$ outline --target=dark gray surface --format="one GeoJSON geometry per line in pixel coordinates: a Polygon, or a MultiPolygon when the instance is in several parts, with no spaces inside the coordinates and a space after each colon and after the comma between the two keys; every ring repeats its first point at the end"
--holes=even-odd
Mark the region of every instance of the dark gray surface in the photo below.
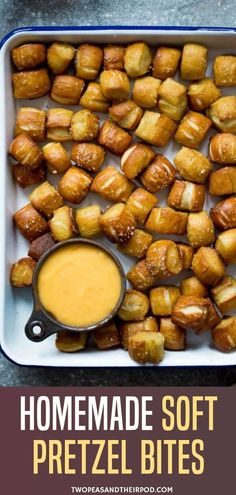
{"type": "MultiPolygon", "coordinates": [[[[85,1],[71,0],[66,1],[54,0],[47,1],[43,0],[28,0],[23,2],[18,0],[0,0],[0,38],[8,32],[19,27],[29,25],[153,25],[198,26],[221,26],[230,27],[236,25],[236,0],[213,0],[209,1],[179,0],[150,0],[146,2],[139,0],[103,0],[85,1]]],[[[208,369],[182,369],[147,368],[133,369],[88,369],[84,370],[76,369],[59,369],[22,368],[8,362],[2,355],[0,361],[0,385],[9,386],[72,385],[70,386],[105,385],[213,385],[230,385],[236,382],[236,368],[208,369]]]]}

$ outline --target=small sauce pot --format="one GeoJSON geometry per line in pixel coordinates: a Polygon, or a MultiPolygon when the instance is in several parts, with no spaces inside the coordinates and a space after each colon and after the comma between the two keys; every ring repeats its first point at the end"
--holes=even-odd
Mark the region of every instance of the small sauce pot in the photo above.
{"type": "Polygon", "coordinates": [[[121,306],[125,295],[126,287],[126,277],[121,263],[111,250],[95,241],[78,238],[74,238],[57,244],[43,255],[38,262],[34,271],[32,286],[33,292],[34,305],[32,313],[25,327],[26,336],[32,341],[37,342],[41,342],[51,335],[60,331],[92,331],[107,324],[115,317],[121,306]],[[95,247],[105,252],[114,262],[120,274],[121,284],[120,296],[113,310],[102,320],[88,326],[79,327],[69,326],[62,323],[54,318],[43,306],[39,296],[38,287],[38,279],[40,271],[45,261],[55,252],[63,248],[81,244],[95,247]]]}

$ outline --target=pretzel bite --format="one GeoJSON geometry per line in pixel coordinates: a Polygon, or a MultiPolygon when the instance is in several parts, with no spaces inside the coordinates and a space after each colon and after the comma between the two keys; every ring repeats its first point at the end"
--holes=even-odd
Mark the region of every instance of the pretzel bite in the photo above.
{"type": "Polygon", "coordinates": [[[47,69],[43,68],[43,69],[13,73],[12,78],[13,85],[14,97],[18,99],[32,99],[41,97],[49,93],[50,89],[50,80],[47,69]]]}
{"type": "Polygon", "coordinates": [[[188,96],[190,105],[193,110],[202,112],[206,109],[219,98],[220,98],[221,94],[220,90],[216,86],[214,82],[209,78],[202,78],[204,79],[191,83],[188,89],[188,96]]]}
{"type": "Polygon", "coordinates": [[[212,169],[212,166],[209,160],[203,154],[196,150],[190,149],[192,148],[182,147],[179,151],[174,158],[174,163],[178,171],[183,179],[194,182],[200,184],[204,184],[208,176],[212,169]]]}
{"type": "Polygon", "coordinates": [[[104,70],[100,75],[100,83],[102,92],[108,100],[120,102],[128,99],[130,91],[130,82],[127,74],[119,70],[104,70]]]}
{"type": "Polygon", "coordinates": [[[65,173],[61,179],[58,184],[58,190],[61,195],[65,200],[75,204],[79,204],[86,196],[89,190],[90,186],[92,182],[92,178],[87,173],[80,169],[75,166],[68,169],[65,173]]]}
{"type": "Polygon", "coordinates": [[[46,111],[35,108],[27,107],[21,107],[17,113],[15,129],[15,136],[18,136],[19,134],[26,133],[35,141],[41,141],[45,140],[46,124],[46,111]]]}
{"type": "Polygon", "coordinates": [[[131,44],[126,48],[124,58],[124,67],[128,75],[132,78],[136,78],[143,75],[148,72],[152,61],[152,54],[151,50],[148,45],[144,42],[138,42],[131,44]]]}
{"type": "Polygon", "coordinates": [[[213,65],[214,76],[215,84],[218,86],[226,87],[231,86],[235,86],[236,84],[236,56],[232,55],[220,55],[215,57],[213,65]]]}
{"type": "Polygon", "coordinates": [[[38,145],[36,144],[28,134],[23,133],[14,138],[10,145],[9,150],[9,154],[17,161],[24,166],[29,170],[33,170],[38,168],[42,164],[44,157],[42,152],[38,145]]]}
{"type": "Polygon", "coordinates": [[[16,212],[13,217],[16,225],[20,232],[27,240],[32,241],[45,233],[50,229],[48,223],[38,211],[29,203],[16,212]]]}
{"type": "Polygon", "coordinates": [[[58,142],[71,141],[72,137],[70,129],[71,124],[71,120],[74,112],[70,110],[61,108],[50,108],[47,113],[47,121],[46,125],[47,129],[47,139],[58,142]]]}
{"type": "Polygon", "coordinates": [[[136,222],[140,224],[144,224],[147,217],[152,208],[156,205],[158,201],[156,196],[141,188],[136,188],[129,197],[126,203],[135,218],[136,222]]]}
{"type": "Polygon", "coordinates": [[[97,76],[101,66],[103,58],[103,51],[100,47],[90,44],[81,44],[78,48],[76,52],[75,62],[76,76],[83,79],[88,80],[95,80],[97,76]]]}
{"type": "Polygon", "coordinates": [[[37,262],[30,257],[26,257],[20,259],[15,263],[12,265],[10,273],[10,281],[12,286],[20,288],[25,287],[31,286],[32,284],[33,274],[36,263],[37,262]]]}
{"type": "Polygon", "coordinates": [[[75,223],[73,210],[69,206],[65,205],[55,210],[51,219],[49,222],[50,229],[53,237],[55,241],[64,241],[73,237],[77,231],[75,223]]]}
{"type": "Polygon", "coordinates": [[[85,332],[67,331],[61,331],[57,333],[56,338],[55,345],[58,351],[63,352],[69,353],[76,352],[83,350],[86,346],[86,345],[88,338],[88,333],[84,331],[85,332]]]}
{"type": "Polygon", "coordinates": [[[221,134],[216,134],[212,137],[210,142],[209,149],[210,158],[213,162],[224,165],[228,164],[229,165],[236,165],[236,136],[230,133],[219,133],[221,134]]]}
{"type": "Polygon", "coordinates": [[[180,252],[177,245],[173,241],[167,240],[158,240],[153,243],[148,249],[146,259],[147,266],[153,276],[162,279],[172,276],[177,275],[182,270],[183,266],[181,257],[180,252]]]}
{"type": "Polygon", "coordinates": [[[105,46],[103,50],[104,51],[103,66],[105,70],[123,70],[124,68],[124,63],[125,47],[118,45],[114,44],[110,44],[106,46],[105,46]]]}
{"type": "Polygon", "coordinates": [[[77,143],[73,145],[71,151],[71,160],[79,166],[87,171],[95,173],[99,171],[104,161],[105,157],[105,153],[104,149],[100,146],[96,144],[92,143],[77,143]]]}
{"type": "Polygon", "coordinates": [[[167,187],[174,181],[176,174],[176,169],[172,164],[165,156],[161,154],[157,154],[154,159],[152,163],[148,166],[147,170],[141,175],[141,181],[145,188],[150,192],[155,193],[167,187]]]}
{"type": "Polygon", "coordinates": [[[154,285],[156,278],[151,272],[149,269],[145,259],[143,259],[136,264],[132,266],[128,273],[126,275],[127,280],[129,281],[134,288],[141,291],[145,291],[154,285]]]}
{"type": "Polygon", "coordinates": [[[135,186],[132,182],[127,179],[125,175],[121,174],[114,166],[109,166],[99,172],[92,182],[91,191],[99,194],[105,199],[116,203],[119,202],[126,202],[135,186]]]}
{"type": "Polygon", "coordinates": [[[128,100],[112,105],[109,109],[109,116],[117,123],[123,128],[130,130],[134,130],[137,126],[143,114],[143,110],[132,100],[128,100]]]}
{"type": "Polygon", "coordinates": [[[177,243],[177,246],[179,250],[182,263],[182,269],[183,269],[187,270],[191,268],[194,251],[192,246],[187,245],[182,243],[177,243]]]}
{"type": "Polygon", "coordinates": [[[50,95],[51,99],[58,103],[66,105],[77,105],[79,102],[82,93],[85,86],[85,82],[83,80],[76,77],[72,75],[59,75],[54,78],[52,86],[50,95]]]}
{"type": "Polygon", "coordinates": [[[78,141],[90,141],[94,140],[98,136],[99,130],[99,117],[93,113],[88,110],[84,109],[77,112],[72,116],[71,123],[71,131],[73,140],[78,141]]]}
{"type": "Polygon", "coordinates": [[[30,195],[29,198],[33,206],[43,215],[47,217],[50,217],[56,209],[63,205],[63,198],[59,193],[54,187],[54,186],[47,181],[46,181],[40,185],[36,188],[33,191],[30,195]]]}
{"type": "Polygon", "coordinates": [[[18,185],[22,188],[28,187],[28,186],[40,183],[45,181],[46,179],[46,172],[44,167],[43,166],[39,166],[38,168],[33,170],[29,170],[24,166],[20,164],[17,164],[12,167],[12,171],[14,179],[18,185]]]}
{"type": "Polygon", "coordinates": [[[161,85],[159,92],[159,97],[158,105],[160,112],[169,117],[175,121],[179,121],[183,116],[186,110],[187,105],[187,101],[186,88],[184,85],[179,83],[173,79],[167,78],[161,85]]]}
{"type": "Polygon", "coordinates": [[[188,219],[188,214],[178,211],[173,210],[172,208],[166,207],[157,207],[152,209],[148,218],[145,224],[146,229],[160,234],[169,234],[182,235],[186,232],[186,228],[188,219]]]}
{"type": "Polygon", "coordinates": [[[103,350],[118,346],[120,343],[120,339],[118,330],[116,325],[114,321],[104,326],[99,328],[92,332],[92,336],[95,343],[98,349],[103,350]]]}
{"type": "Polygon", "coordinates": [[[236,167],[223,167],[211,173],[209,177],[209,193],[214,196],[228,195],[236,193],[236,167]]]}
{"type": "Polygon", "coordinates": [[[177,131],[175,135],[175,140],[180,144],[187,147],[195,149],[199,147],[202,142],[205,138],[208,131],[212,125],[212,121],[202,114],[193,111],[189,111],[183,118],[178,127],[177,131]]]}
{"type": "Polygon", "coordinates": [[[129,179],[133,179],[139,175],[139,173],[147,167],[153,158],[154,158],[155,154],[151,147],[142,143],[135,143],[124,152],[121,159],[121,169],[129,179]]]}
{"type": "Polygon", "coordinates": [[[127,242],[134,235],[135,229],[135,220],[132,214],[129,209],[124,203],[118,203],[108,208],[107,208],[101,216],[99,222],[101,229],[108,239],[112,242],[121,244],[127,242]]]}
{"type": "Polygon", "coordinates": [[[216,304],[222,313],[225,313],[236,310],[236,279],[229,275],[225,275],[215,287],[211,289],[212,295],[216,304]]]}
{"type": "Polygon", "coordinates": [[[164,359],[164,339],[163,335],[159,332],[141,332],[130,337],[128,343],[128,351],[131,358],[135,361],[141,364],[151,363],[152,364],[157,364],[164,359]]]}
{"type": "Polygon", "coordinates": [[[127,350],[129,346],[129,340],[132,336],[137,334],[141,332],[159,332],[158,325],[156,318],[152,316],[150,316],[145,318],[141,321],[127,322],[120,321],[118,326],[121,340],[123,348],[127,350]]]}
{"type": "Polygon", "coordinates": [[[137,128],[134,133],[137,137],[155,146],[162,147],[166,146],[168,142],[173,135],[176,129],[176,123],[171,119],[165,115],[162,115],[156,112],[146,111],[145,112],[137,128]]]}
{"type": "Polygon", "coordinates": [[[156,316],[167,316],[171,315],[173,307],[177,300],[180,296],[180,291],[178,287],[170,286],[162,286],[151,289],[150,294],[150,301],[152,314],[156,316]]]}
{"type": "Polygon", "coordinates": [[[136,290],[127,290],[126,294],[121,307],[118,313],[119,318],[125,321],[139,321],[144,319],[149,309],[149,300],[147,296],[141,292],[136,290]]]}
{"type": "Polygon", "coordinates": [[[184,45],[182,55],[180,67],[181,78],[189,80],[198,80],[204,78],[207,66],[207,54],[208,52],[206,47],[202,45],[194,43],[188,43],[184,45]]]}
{"type": "Polygon", "coordinates": [[[53,74],[58,75],[65,73],[68,67],[74,58],[75,54],[75,48],[71,45],[67,43],[55,42],[50,45],[47,50],[47,63],[53,74]]]}
{"type": "Polygon", "coordinates": [[[202,246],[207,246],[213,243],[215,239],[215,235],[214,226],[212,221],[210,217],[206,211],[202,211],[197,213],[190,213],[188,217],[187,226],[187,237],[190,245],[196,248],[202,246]]]}
{"type": "Polygon", "coordinates": [[[103,113],[107,112],[110,104],[103,94],[101,89],[101,85],[99,83],[95,82],[90,82],[92,83],[89,83],[82,96],[80,99],[79,103],[82,107],[91,111],[95,111],[103,113]]]}
{"type": "Polygon", "coordinates": [[[229,132],[235,134],[236,132],[236,96],[230,95],[232,96],[224,96],[220,98],[211,105],[208,111],[208,115],[212,120],[214,125],[219,131],[224,132],[229,132]]]}
{"type": "Polygon", "coordinates": [[[51,143],[46,144],[42,149],[49,171],[54,174],[65,172],[70,166],[71,164],[69,154],[66,149],[65,149],[61,143],[49,142],[51,143]]]}
{"type": "Polygon", "coordinates": [[[28,43],[12,49],[11,56],[12,54],[12,60],[17,69],[21,70],[33,68],[41,64],[45,61],[46,57],[46,48],[44,44],[28,43]]]}
{"type": "Polygon", "coordinates": [[[215,249],[208,247],[201,247],[196,252],[193,257],[192,268],[196,277],[205,285],[215,286],[220,280],[223,276],[225,272],[225,267],[220,257],[215,249]]]}
{"type": "Polygon", "coordinates": [[[160,333],[163,335],[164,339],[164,348],[168,350],[178,351],[179,350],[184,350],[186,347],[186,331],[185,329],[180,327],[173,323],[170,317],[164,317],[160,318],[160,333]]]}
{"type": "Polygon", "coordinates": [[[208,295],[208,290],[196,276],[192,276],[182,280],[180,284],[180,290],[182,295],[205,297],[208,295]]]}
{"type": "Polygon", "coordinates": [[[161,84],[161,80],[155,78],[150,76],[145,76],[135,80],[132,93],[132,98],[136,104],[143,108],[151,108],[156,106],[159,92],[159,89],[161,84]]]}
{"type": "Polygon", "coordinates": [[[101,234],[100,221],[101,214],[101,210],[99,205],[90,205],[90,206],[82,208],[76,210],[75,218],[78,230],[81,236],[87,238],[91,238],[101,234]]]}
{"type": "Polygon", "coordinates": [[[132,141],[132,136],[126,131],[120,127],[116,124],[109,120],[105,120],[100,130],[98,137],[98,143],[104,146],[115,155],[122,155],[127,148],[128,148],[132,141]]]}
{"type": "Polygon", "coordinates": [[[191,296],[181,295],[178,299],[173,308],[171,319],[177,325],[183,328],[188,328],[193,330],[197,332],[201,331],[206,328],[207,324],[208,315],[209,309],[209,301],[201,297],[193,295],[191,296]]]}
{"type": "Polygon", "coordinates": [[[169,77],[173,77],[176,73],[181,55],[181,50],[167,46],[168,47],[162,46],[158,47],[153,60],[153,67],[152,71],[154,77],[159,79],[164,80],[169,77]]]}
{"type": "Polygon", "coordinates": [[[212,329],[212,339],[214,344],[219,351],[226,352],[233,351],[236,347],[236,319],[235,315],[230,317],[225,317],[216,327],[212,329]]]}
{"type": "Polygon", "coordinates": [[[201,185],[190,182],[180,180],[176,180],[173,185],[169,193],[167,201],[168,206],[182,211],[197,212],[202,210],[204,204],[205,198],[205,186],[201,185]]]}
{"type": "Polygon", "coordinates": [[[152,235],[144,231],[139,229],[135,229],[134,233],[130,240],[127,242],[120,245],[118,245],[118,249],[124,254],[142,259],[146,254],[148,248],[151,244],[153,242],[153,238],[152,235]]]}
{"type": "Polygon", "coordinates": [[[219,255],[222,257],[226,264],[231,264],[236,263],[236,228],[234,228],[221,233],[220,233],[216,241],[215,246],[216,249],[219,255]]]}
{"type": "Polygon", "coordinates": [[[54,241],[50,233],[46,233],[42,235],[33,240],[30,245],[28,252],[28,255],[37,261],[41,258],[41,256],[45,253],[50,249],[55,246],[56,243],[54,241]]]}
{"type": "Polygon", "coordinates": [[[213,222],[216,227],[220,230],[228,230],[236,227],[236,197],[230,197],[218,203],[210,210],[210,214],[213,222]]]}

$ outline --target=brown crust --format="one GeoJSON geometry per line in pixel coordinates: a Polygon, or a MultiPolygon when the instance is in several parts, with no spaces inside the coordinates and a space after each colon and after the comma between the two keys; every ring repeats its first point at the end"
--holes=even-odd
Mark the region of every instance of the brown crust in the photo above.
{"type": "Polygon", "coordinates": [[[205,285],[210,285],[215,286],[220,280],[223,276],[225,272],[225,267],[223,263],[216,250],[212,248],[208,247],[200,247],[193,257],[192,268],[196,277],[205,285]]]}
{"type": "Polygon", "coordinates": [[[128,241],[134,234],[135,230],[135,220],[132,214],[125,204],[121,203],[118,203],[106,209],[104,213],[101,216],[99,221],[101,229],[106,236],[111,242],[116,243],[124,243],[128,241]]]}
{"type": "Polygon", "coordinates": [[[212,168],[210,161],[203,154],[196,150],[190,149],[192,148],[182,147],[179,152],[175,155],[174,160],[177,169],[183,179],[201,184],[204,184],[212,168]]]}
{"type": "Polygon", "coordinates": [[[167,200],[167,204],[171,207],[182,211],[197,212],[202,210],[204,204],[205,198],[205,186],[202,185],[176,179],[169,193],[167,200]]]}
{"type": "Polygon", "coordinates": [[[180,144],[186,147],[197,149],[205,138],[208,131],[212,125],[212,121],[202,114],[193,111],[189,111],[183,118],[180,123],[175,136],[175,140],[180,144]]]}
{"type": "Polygon", "coordinates": [[[17,161],[22,165],[31,170],[38,168],[42,163],[44,159],[43,153],[37,144],[32,140],[30,136],[25,133],[22,133],[13,139],[9,148],[9,154],[17,161]]]}
{"type": "Polygon", "coordinates": [[[202,45],[195,43],[188,43],[184,45],[182,55],[180,67],[181,78],[188,80],[196,80],[204,78],[207,67],[207,54],[208,52],[206,47],[202,45]]]}
{"type": "Polygon", "coordinates": [[[95,173],[99,171],[104,161],[105,157],[105,152],[102,146],[92,143],[76,143],[72,145],[71,154],[71,160],[79,166],[87,171],[95,173]]]}
{"type": "Polygon", "coordinates": [[[13,166],[12,167],[12,171],[14,179],[18,185],[22,188],[28,187],[28,186],[44,182],[46,179],[46,172],[44,167],[42,166],[38,167],[38,168],[33,170],[29,170],[24,166],[19,163],[13,166]]]}
{"type": "Polygon", "coordinates": [[[177,300],[180,296],[180,290],[178,287],[170,286],[162,286],[151,289],[150,294],[150,302],[151,306],[152,314],[156,316],[167,316],[171,315],[174,306],[177,300]]]}
{"type": "Polygon", "coordinates": [[[143,110],[132,100],[128,100],[112,105],[109,109],[109,116],[118,124],[123,128],[130,130],[134,130],[137,126],[143,114],[143,110]]]}
{"type": "Polygon", "coordinates": [[[150,304],[149,303],[149,299],[146,295],[139,291],[133,289],[131,290],[127,290],[121,307],[118,313],[119,318],[124,321],[142,321],[145,317],[149,309],[150,304]]]}
{"type": "Polygon", "coordinates": [[[211,173],[209,177],[209,193],[214,196],[228,195],[236,193],[236,167],[223,167],[211,173]]]}
{"type": "Polygon", "coordinates": [[[33,191],[30,195],[29,198],[33,206],[42,214],[47,217],[51,216],[55,210],[63,205],[63,198],[59,193],[54,187],[54,186],[47,181],[45,181],[40,185],[36,188],[33,191]]]}
{"type": "Polygon", "coordinates": [[[52,143],[47,143],[43,148],[42,150],[50,172],[54,173],[60,173],[64,172],[70,167],[71,163],[68,151],[65,149],[61,143],[51,142],[52,143]]]}
{"type": "Polygon", "coordinates": [[[21,233],[27,240],[32,241],[38,237],[45,233],[49,230],[49,226],[47,222],[33,206],[29,203],[16,212],[13,217],[17,227],[21,233]]]}
{"type": "Polygon", "coordinates": [[[95,45],[89,44],[81,44],[78,48],[76,54],[75,61],[76,77],[78,77],[87,80],[95,80],[97,76],[102,63],[103,57],[103,52],[102,48],[95,45]]]}
{"type": "Polygon", "coordinates": [[[220,233],[216,241],[215,246],[215,247],[217,251],[226,263],[229,264],[236,263],[236,228],[235,228],[220,233]]]}
{"type": "Polygon", "coordinates": [[[20,70],[33,68],[41,64],[45,61],[46,57],[46,48],[44,44],[34,43],[28,43],[12,49],[11,56],[12,54],[12,60],[15,66],[20,70]]]}
{"type": "Polygon", "coordinates": [[[135,257],[139,259],[142,259],[146,254],[148,248],[151,244],[153,241],[153,236],[150,234],[144,231],[139,229],[135,229],[134,233],[130,240],[127,242],[117,246],[120,251],[124,254],[135,257]]]}
{"type": "Polygon", "coordinates": [[[121,159],[121,169],[129,179],[133,179],[139,175],[149,164],[153,158],[154,158],[155,154],[151,147],[142,143],[135,143],[124,152],[121,159]]]}
{"type": "Polygon", "coordinates": [[[120,339],[118,330],[116,325],[114,321],[92,332],[93,339],[97,347],[102,350],[108,349],[120,345],[120,339]]]}
{"type": "Polygon", "coordinates": [[[173,77],[176,73],[181,55],[181,50],[175,48],[162,46],[157,48],[153,61],[153,76],[162,80],[164,80],[168,77],[173,77]]]}
{"type": "Polygon", "coordinates": [[[33,140],[38,141],[45,141],[46,125],[46,111],[35,108],[29,107],[22,107],[17,111],[15,130],[15,136],[26,132],[33,140]]]}
{"type": "Polygon", "coordinates": [[[151,211],[147,220],[145,224],[146,229],[160,234],[167,234],[182,235],[186,232],[186,228],[188,219],[188,214],[183,212],[176,211],[171,208],[167,207],[154,207],[151,211]]]}
{"type": "Polygon", "coordinates": [[[163,147],[166,146],[171,137],[174,135],[177,126],[175,122],[170,118],[165,115],[160,114],[156,112],[153,112],[146,110],[137,128],[134,133],[138,138],[147,142],[152,145],[159,147],[163,147]]]}
{"type": "Polygon", "coordinates": [[[76,141],[91,141],[97,138],[99,131],[99,117],[90,111],[90,110],[85,109],[81,110],[73,114],[71,121],[71,128],[72,138],[76,141]]]}
{"type": "Polygon", "coordinates": [[[112,44],[105,46],[103,50],[104,54],[103,65],[105,70],[123,70],[124,66],[124,61],[125,47],[119,45],[113,44],[112,44]]]}
{"type": "Polygon", "coordinates": [[[234,86],[236,83],[236,57],[233,55],[220,55],[215,57],[213,65],[213,69],[215,82],[217,86],[225,87],[234,86]]]}
{"type": "Polygon", "coordinates": [[[92,182],[92,178],[87,173],[75,166],[68,169],[65,173],[61,179],[58,184],[58,190],[61,195],[65,200],[75,204],[79,204],[86,196],[89,190],[90,186],[92,182]]]}
{"type": "Polygon", "coordinates": [[[12,77],[14,97],[18,99],[32,99],[41,97],[49,93],[50,89],[50,80],[49,75],[47,69],[43,68],[38,70],[18,72],[13,74],[12,77]]]}
{"type": "Polygon", "coordinates": [[[50,249],[55,245],[55,243],[50,233],[46,233],[31,242],[28,252],[28,255],[37,261],[38,261],[43,254],[50,249]]]}
{"type": "Polygon", "coordinates": [[[121,174],[114,166],[108,166],[99,172],[94,179],[91,186],[91,191],[99,194],[105,199],[109,201],[116,202],[123,202],[127,201],[131,193],[135,186],[135,184],[128,180],[125,175],[121,174]]]}
{"type": "Polygon", "coordinates": [[[207,77],[201,80],[193,82],[188,89],[188,96],[191,108],[196,111],[203,111],[211,105],[215,101],[220,98],[221,94],[220,90],[219,90],[211,79],[207,77]]]}
{"type": "Polygon", "coordinates": [[[17,262],[12,265],[10,273],[10,279],[12,286],[21,288],[23,287],[27,287],[32,285],[33,273],[36,263],[37,262],[30,257],[26,257],[19,259],[17,262]]]}
{"type": "Polygon", "coordinates": [[[225,132],[225,133],[216,134],[212,137],[210,142],[209,149],[210,158],[213,162],[224,165],[236,165],[236,136],[230,133],[225,132]]]}
{"type": "Polygon", "coordinates": [[[105,120],[100,130],[98,137],[98,143],[106,147],[110,151],[116,155],[122,155],[125,151],[130,145],[132,141],[132,136],[127,132],[116,124],[109,120],[105,120]]]}
{"type": "Polygon", "coordinates": [[[179,327],[172,322],[171,318],[167,317],[163,318],[160,318],[160,331],[164,337],[165,341],[164,340],[164,345],[165,349],[174,351],[183,350],[186,348],[186,330],[180,327],[179,327]]]}
{"type": "Polygon", "coordinates": [[[89,83],[82,96],[80,99],[79,104],[84,108],[88,109],[92,111],[98,111],[96,112],[106,113],[108,109],[110,104],[108,100],[107,100],[102,92],[100,84],[96,82],[93,82],[89,83]]]}
{"type": "Polygon", "coordinates": [[[118,101],[118,102],[126,100],[129,98],[130,88],[130,82],[128,77],[126,73],[119,70],[104,70],[100,75],[100,83],[102,91],[105,97],[109,100],[114,101],[118,101]]]}
{"type": "Polygon", "coordinates": [[[129,340],[132,336],[137,334],[141,332],[159,332],[157,320],[156,318],[152,316],[148,316],[141,321],[135,322],[119,322],[118,325],[121,340],[123,348],[127,350],[129,346],[129,340]]]}
{"type": "Polygon", "coordinates": [[[207,327],[208,316],[209,310],[209,300],[196,296],[191,296],[181,295],[174,306],[172,313],[172,321],[177,325],[183,328],[189,328],[197,332],[201,331],[207,327]]]}
{"type": "Polygon", "coordinates": [[[190,245],[196,248],[202,246],[207,246],[213,243],[215,239],[215,232],[213,223],[210,217],[206,211],[202,211],[197,213],[190,213],[188,217],[187,230],[187,237],[190,245]]]}
{"type": "Polygon", "coordinates": [[[177,245],[173,241],[167,240],[158,240],[153,243],[148,249],[146,259],[147,266],[151,274],[155,277],[162,279],[164,279],[170,276],[177,275],[182,270],[183,266],[181,257],[180,252],[177,245]]]}
{"type": "Polygon", "coordinates": [[[129,271],[126,275],[127,279],[135,289],[143,291],[145,291],[154,285],[156,278],[151,272],[148,267],[146,260],[145,259],[140,261],[137,264],[133,265],[129,271]]]}
{"type": "Polygon", "coordinates": [[[54,75],[55,74],[63,74],[67,69],[70,63],[74,59],[75,53],[75,48],[71,45],[67,43],[54,42],[48,47],[47,52],[47,63],[54,75]]]}
{"type": "Polygon", "coordinates": [[[218,285],[212,288],[211,292],[215,302],[222,313],[225,313],[236,310],[236,280],[230,275],[225,275],[220,281],[218,285]]]}
{"type": "Polygon", "coordinates": [[[212,220],[216,227],[221,230],[226,230],[231,229],[236,227],[236,197],[230,197],[218,203],[212,208],[211,207],[210,213],[212,220]]]}
{"type": "Polygon", "coordinates": [[[144,224],[147,217],[152,208],[157,204],[158,200],[154,195],[142,188],[137,188],[132,192],[127,201],[127,205],[134,216],[137,223],[144,224]]]}
{"type": "Polygon", "coordinates": [[[212,338],[213,342],[217,349],[223,352],[228,352],[236,348],[236,316],[226,317],[212,330],[212,338]]]}
{"type": "Polygon", "coordinates": [[[52,86],[50,95],[51,99],[58,103],[66,105],[76,105],[78,104],[83,91],[85,87],[85,82],[77,77],[70,75],[59,75],[54,78],[52,86]]]}
{"type": "Polygon", "coordinates": [[[172,164],[165,156],[161,154],[157,154],[154,159],[152,163],[148,166],[147,170],[141,175],[141,181],[145,188],[152,193],[155,193],[167,187],[174,181],[176,174],[176,169],[172,164]]]}

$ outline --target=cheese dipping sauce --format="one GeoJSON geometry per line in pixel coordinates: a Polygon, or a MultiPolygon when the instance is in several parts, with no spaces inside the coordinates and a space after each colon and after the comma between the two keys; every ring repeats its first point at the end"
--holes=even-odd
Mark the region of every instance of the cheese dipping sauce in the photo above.
{"type": "Polygon", "coordinates": [[[39,271],[38,280],[38,292],[39,298],[45,310],[50,313],[59,322],[69,326],[80,327],[93,325],[107,317],[114,309],[119,299],[121,292],[121,276],[118,268],[115,262],[106,252],[99,248],[88,244],[79,244],[77,245],[70,245],[57,250],[49,256],[43,264],[39,271]]]}

